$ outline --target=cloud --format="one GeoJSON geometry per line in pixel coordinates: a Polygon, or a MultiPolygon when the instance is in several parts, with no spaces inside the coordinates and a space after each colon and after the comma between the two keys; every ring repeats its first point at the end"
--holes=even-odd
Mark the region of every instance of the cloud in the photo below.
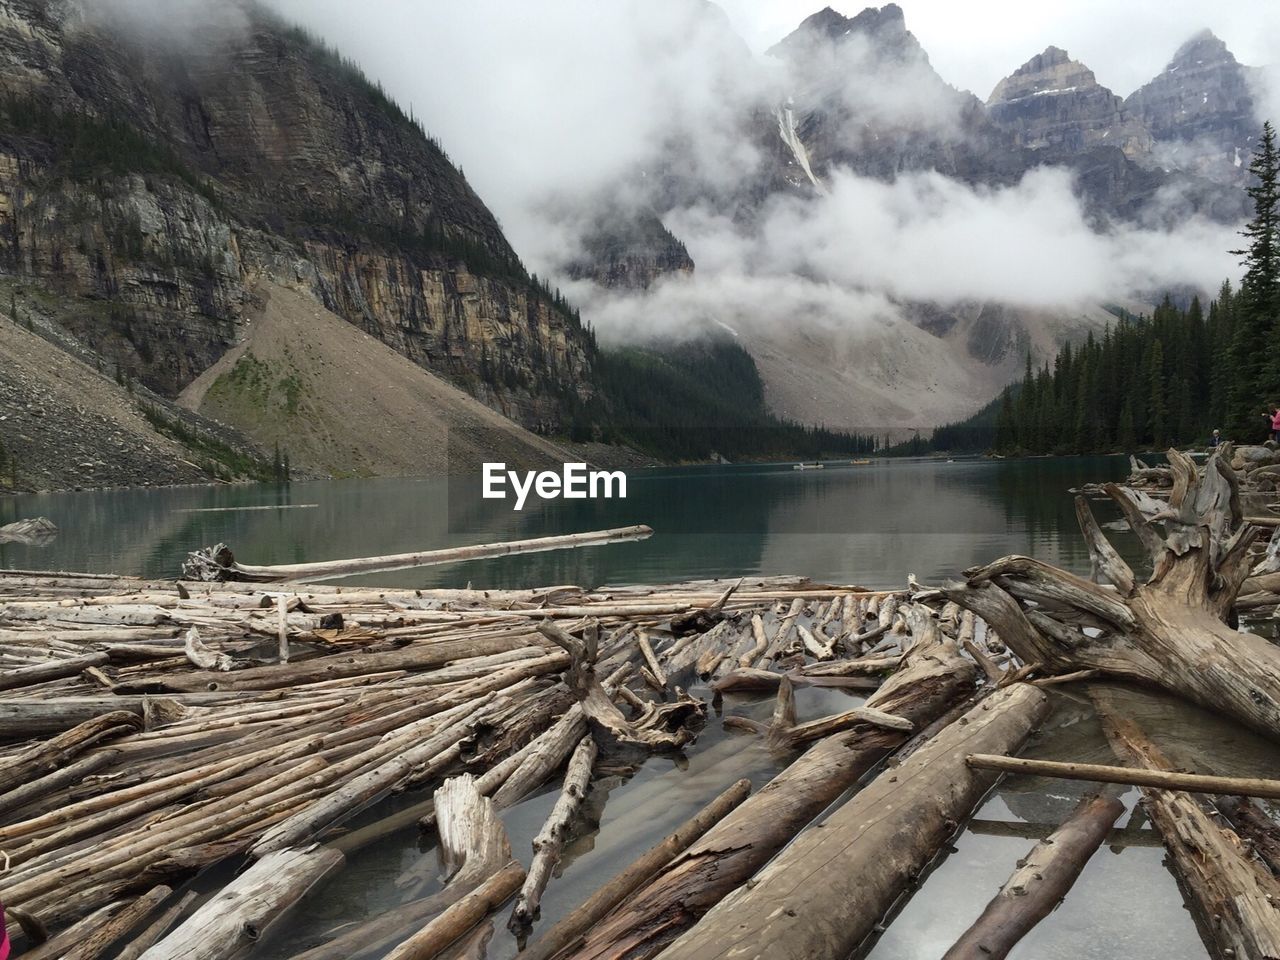
{"type": "Polygon", "coordinates": [[[76,0],[75,7],[85,23],[93,27],[113,30],[145,42],[184,48],[207,48],[213,44],[225,42],[243,34],[249,28],[249,17],[239,0],[222,0],[218,3],[207,0],[76,0]]]}
{"type": "Polygon", "coordinates": [[[1210,292],[1239,268],[1227,250],[1237,241],[1234,228],[1193,217],[1174,231],[1129,226],[1098,234],[1091,228],[1074,193],[1070,174],[1056,168],[1033,170],[1014,186],[994,189],[968,186],[934,173],[904,175],[891,184],[836,170],[822,196],[780,198],[769,204],[758,220],[746,226],[704,206],[672,211],[667,223],[686,243],[698,267],[695,276],[669,279],[641,298],[575,284],[571,289],[607,341],[687,335],[724,323],[739,331],[799,322],[846,329],[900,319],[899,305],[916,300],[950,304],[991,301],[1031,310],[1070,310],[1191,285],[1210,292]]]}
{"type": "Polygon", "coordinates": [[[683,176],[696,176],[712,184],[732,185],[750,173],[758,161],[754,146],[740,128],[752,104],[764,102],[771,74],[737,37],[718,8],[698,0],[559,0],[527,3],[508,0],[421,3],[402,0],[357,5],[341,0],[272,0],[274,9],[315,29],[363,65],[438,135],[482,196],[496,209],[520,251],[535,263],[546,215],[565,197],[595,197],[629,183],[661,177],[664,158],[679,156],[683,176]]]}

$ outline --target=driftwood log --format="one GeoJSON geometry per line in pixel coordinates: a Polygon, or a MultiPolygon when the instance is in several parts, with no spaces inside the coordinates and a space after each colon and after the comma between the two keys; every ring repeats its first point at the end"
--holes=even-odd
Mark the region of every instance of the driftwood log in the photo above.
{"type": "Polygon", "coordinates": [[[1111,827],[1124,811],[1124,804],[1114,796],[1088,797],[1061,826],[1031,850],[979,918],[944,956],[943,960],[1002,960],[1034,926],[1051,913],[1066,895],[1088,861],[1107,838],[1111,827]]]}
{"type": "Polygon", "coordinates": [[[583,738],[570,758],[561,793],[544,825],[532,842],[534,854],[532,862],[509,919],[508,928],[521,940],[527,937],[534,923],[539,917],[542,894],[551,878],[552,871],[559,862],[564,846],[587,791],[597,751],[594,741],[589,736],[583,738]]]}
{"type": "Polygon", "coordinates": [[[945,586],[945,595],[985,620],[1026,664],[1037,664],[1047,674],[1094,670],[1106,675],[1158,686],[1215,711],[1223,712],[1269,737],[1280,737],[1280,649],[1257,635],[1237,631],[1225,623],[1250,568],[1249,549],[1259,529],[1243,522],[1234,473],[1216,452],[1200,472],[1190,458],[1172,449],[1168,455],[1174,479],[1168,503],[1151,506],[1135,491],[1110,483],[1104,487],[1152,558],[1153,573],[1143,584],[1102,534],[1084,498],[1077,498],[1077,514],[1097,573],[1114,587],[1108,588],[1036,560],[1012,555],[966,572],[966,581],[945,586]]]}
{"type": "Polygon", "coordinates": [[[1151,787],[1209,794],[1226,794],[1235,796],[1280,799],[1280,781],[1256,778],[1225,777],[1156,769],[1139,769],[1087,763],[1069,763],[999,756],[973,755],[966,761],[973,767],[1003,772],[1081,781],[1151,787]]]}
{"type": "MultiPolygon", "coordinates": [[[[1178,876],[1205,944],[1211,947],[1215,957],[1256,958],[1263,960],[1280,957],[1280,880],[1263,865],[1251,857],[1237,834],[1216,822],[1195,796],[1186,792],[1143,787],[1147,815],[1163,836],[1172,866],[1178,876]]],[[[1093,694],[1106,734],[1118,756],[1138,767],[1160,770],[1171,764],[1135,723],[1120,714],[1109,691],[1101,690],[1093,694]]]]}
{"type": "MultiPolygon", "coordinates": [[[[565,955],[580,960],[639,960],[655,956],[761,868],[809,822],[878,763],[909,739],[905,732],[863,723],[821,740],[721,822],[588,933],[580,945],[565,955]]],[[[921,729],[959,703],[975,687],[976,667],[960,654],[954,642],[944,639],[934,622],[917,638],[901,669],[866,702],[869,706],[908,720],[921,729]]]]}
{"type": "Polygon", "coordinates": [[[806,830],[747,884],[733,892],[662,954],[662,960],[838,960],[849,957],[921,871],[930,863],[995,782],[998,774],[969,768],[963,758],[975,748],[1007,753],[1016,750],[1048,713],[1047,695],[1027,684],[1018,684],[992,694],[895,767],[890,767],[820,824],[806,830]]]}
{"type": "Polygon", "coordinates": [[[237,563],[231,550],[224,544],[191,553],[183,566],[186,579],[202,581],[280,582],[285,581],[301,582],[363,573],[380,572],[516,554],[566,549],[647,538],[652,535],[652,529],[643,525],[630,527],[491,544],[475,545],[405,554],[271,566],[256,566],[237,563]]]}
{"type": "Polygon", "coordinates": [[[273,924],[277,923],[310,889],[341,866],[344,858],[339,852],[321,846],[305,850],[284,850],[263,857],[161,941],[142,954],[142,960],[222,960],[245,955],[273,924]]]}

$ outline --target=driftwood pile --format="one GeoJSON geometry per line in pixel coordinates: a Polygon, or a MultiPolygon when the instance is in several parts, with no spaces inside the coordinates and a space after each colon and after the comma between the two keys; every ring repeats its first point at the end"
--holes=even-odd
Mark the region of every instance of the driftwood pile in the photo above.
{"type": "Polygon", "coordinates": [[[16,521],[0,526],[0,544],[12,542],[28,545],[43,545],[52,541],[56,536],[58,532],[56,525],[46,517],[38,517],[16,521]]]}
{"type": "MultiPolygon", "coordinates": [[[[1237,446],[1224,442],[1217,451],[1220,464],[1229,465],[1236,475],[1237,486],[1242,490],[1266,494],[1280,489],[1280,448],[1273,444],[1237,446]]],[[[1175,473],[1171,465],[1152,465],[1130,454],[1130,471],[1124,486],[1162,496],[1173,486],[1175,473]]],[[[1085,492],[1100,492],[1102,488],[1092,485],[1085,488],[1085,492]]]]}
{"type": "Polygon", "coordinates": [[[866,943],[972,816],[998,778],[1010,772],[1089,780],[1101,784],[1066,821],[1038,840],[947,958],[1003,957],[1063,897],[1124,809],[1110,783],[1139,786],[1214,956],[1280,958],[1280,829],[1251,798],[1280,796],[1278,782],[1205,776],[1174,770],[1098,678],[1155,684],[1275,737],[1280,729],[1280,648],[1231,627],[1243,584],[1263,589],[1277,550],[1258,556],[1229,465],[1214,458],[1203,468],[1172,452],[1173,483],[1158,515],[1131,489],[1107,488],[1152,558],[1145,582],[1106,541],[1083,498],[1076,502],[1097,575],[1090,581],[1027,558],[1005,557],[941,588],[871,591],[779,577],[608,589],[398,590],[273,583],[269,567],[252,570],[259,582],[148,581],[72,574],[0,573],[0,897],[28,957],[223,958],[245,956],[357,851],[394,832],[429,831],[436,847],[399,877],[405,902],[293,953],[294,959],[483,957],[498,920],[521,940],[523,960],[690,960],[711,957],[838,960],[866,943]],[[541,900],[583,818],[593,781],[688,748],[706,722],[721,722],[784,757],[783,771],[753,795],[742,780],[546,929],[538,925],[541,900]],[[1049,712],[1052,690],[1071,685],[1092,698],[1118,758],[1117,766],[1019,760],[1016,753],[1049,712]],[[558,796],[530,851],[512,851],[502,812],[551,782],[558,796]],[[850,709],[800,723],[795,692],[808,685],[849,691],[850,709]],[[738,694],[773,695],[767,723],[737,714],[738,694]],[[378,816],[382,797],[417,790],[419,801],[378,816]]]}

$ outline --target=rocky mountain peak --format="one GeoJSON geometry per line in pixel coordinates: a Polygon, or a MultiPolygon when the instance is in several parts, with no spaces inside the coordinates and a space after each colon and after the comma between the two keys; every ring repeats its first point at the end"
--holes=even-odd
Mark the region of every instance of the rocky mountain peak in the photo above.
{"type": "Polygon", "coordinates": [[[1146,124],[1157,142],[1165,145],[1161,151],[1163,164],[1189,170],[1224,183],[1238,180],[1260,125],[1246,68],[1239,63],[1222,40],[1206,29],[1184,42],[1162,73],[1130,95],[1125,106],[1146,124]]]}
{"type": "Polygon", "coordinates": [[[812,50],[814,43],[823,41],[838,45],[856,38],[868,43],[878,51],[901,57],[924,58],[924,51],[914,36],[907,30],[904,11],[896,4],[891,3],[880,8],[868,7],[851,19],[828,7],[806,18],[795,31],[770,50],[771,54],[785,58],[812,50]]]}
{"type": "Polygon", "coordinates": [[[1143,155],[1150,149],[1151,139],[1141,123],[1127,113],[1120,98],[1098,83],[1094,73],[1059,47],[1049,46],[998,83],[987,102],[989,115],[997,125],[1013,133],[1018,144],[1036,150],[1048,149],[1077,153],[1099,147],[1116,146],[1131,158],[1143,155]]]}
{"type": "Polygon", "coordinates": [[[1224,42],[1208,29],[1203,29],[1191,37],[1179,48],[1166,68],[1167,72],[1183,68],[1210,65],[1234,65],[1238,62],[1224,42]]]}
{"type": "Polygon", "coordinates": [[[1050,45],[1045,51],[1033,57],[997,85],[988,100],[988,104],[1006,103],[1030,96],[1052,95],[1099,87],[1094,73],[1083,64],[1071,59],[1066,50],[1050,45]]]}

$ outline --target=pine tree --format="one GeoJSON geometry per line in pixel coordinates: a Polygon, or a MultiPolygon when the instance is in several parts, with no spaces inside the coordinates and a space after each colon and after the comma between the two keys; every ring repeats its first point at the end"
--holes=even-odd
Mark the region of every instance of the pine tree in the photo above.
{"type": "Polygon", "coordinates": [[[1169,438],[1164,367],[1164,355],[1161,341],[1156,339],[1151,347],[1147,367],[1148,395],[1148,405],[1147,410],[1149,435],[1152,443],[1158,447],[1163,447],[1169,438]]]}
{"type": "Polygon", "coordinates": [[[1240,257],[1245,271],[1242,281],[1232,342],[1233,379],[1229,396],[1229,424],[1244,437],[1257,433],[1258,412],[1268,397],[1280,391],[1280,360],[1273,357],[1273,335],[1276,329],[1276,314],[1280,305],[1280,160],[1277,156],[1275,131],[1269,122],[1264,125],[1262,136],[1250,166],[1255,183],[1247,189],[1254,206],[1254,216],[1241,232],[1248,245],[1231,253],[1240,257]]]}
{"type": "Polygon", "coordinates": [[[1001,404],[997,420],[997,426],[995,446],[997,451],[1005,452],[1014,450],[1016,446],[1017,434],[1013,400],[1011,388],[1005,388],[1001,398],[1001,404]]]}

